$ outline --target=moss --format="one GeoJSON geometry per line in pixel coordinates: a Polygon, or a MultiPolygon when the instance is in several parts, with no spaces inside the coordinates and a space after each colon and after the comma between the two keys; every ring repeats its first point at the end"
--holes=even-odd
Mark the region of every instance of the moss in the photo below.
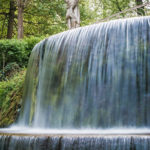
{"type": "Polygon", "coordinates": [[[24,69],[22,69],[22,70],[18,72],[6,81],[1,81],[0,84],[0,127],[5,127],[11,125],[17,118],[19,109],[20,109],[21,100],[23,92],[23,88],[25,75],[26,70],[24,69]]]}

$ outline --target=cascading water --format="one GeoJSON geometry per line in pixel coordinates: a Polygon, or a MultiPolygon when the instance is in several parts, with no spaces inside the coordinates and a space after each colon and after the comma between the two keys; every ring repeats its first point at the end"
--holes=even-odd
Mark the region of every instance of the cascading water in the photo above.
{"type": "Polygon", "coordinates": [[[62,137],[60,136],[54,137],[56,136],[50,137],[30,137],[26,136],[22,137],[18,136],[12,136],[11,138],[9,137],[4,137],[6,138],[0,137],[0,144],[2,148],[2,150],[149,150],[150,148],[150,144],[149,146],[150,140],[150,138],[145,137],[145,136],[141,138],[137,136],[133,138],[133,137],[124,136],[122,137],[118,136],[114,137],[109,136],[97,137],[89,137],[91,136],[86,137],[66,136],[62,137]],[[5,140],[5,144],[1,142],[3,141],[1,140],[5,140]]]}
{"type": "MultiPolygon", "coordinates": [[[[143,17],[141,18],[134,18],[107,22],[75,29],[58,34],[44,40],[37,44],[33,50],[30,58],[26,77],[25,88],[23,99],[23,106],[17,126],[20,126],[57,129],[89,129],[116,128],[143,127],[150,128],[150,17],[143,17]]],[[[150,150],[150,137],[145,135],[141,136],[122,136],[116,137],[112,136],[100,137],[95,136],[81,137],[64,136],[56,137],[49,137],[44,140],[40,140],[35,136],[34,140],[30,137],[26,136],[22,137],[4,135],[0,136],[1,149],[4,150],[7,144],[9,148],[12,143],[17,143],[12,150],[24,150],[22,144],[28,145],[28,149],[38,150],[36,140],[41,142],[50,141],[52,148],[46,148],[51,150],[76,149],[82,150],[85,149],[104,150],[150,150]]],[[[40,150],[45,149],[41,146],[40,150]]],[[[49,142],[46,143],[48,147],[49,142]]]]}
{"type": "Polygon", "coordinates": [[[32,52],[27,73],[25,90],[23,111],[19,121],[19,124],[46,128],[78,128],[123,127],[127,126],[150,127],[150,44],[150,17],[145,18],[141,18],[113,21],[85,27],[72,30],[55,35],[37,44],[32,52]]]}

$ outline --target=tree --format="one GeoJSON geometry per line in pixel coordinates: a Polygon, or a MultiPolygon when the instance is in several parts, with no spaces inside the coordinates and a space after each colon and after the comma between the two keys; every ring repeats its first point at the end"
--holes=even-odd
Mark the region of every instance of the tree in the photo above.
{"type": "MultiPolygon", "coordinates": [[[[114,18],[119,16],[119,18],[124,17],[131,17],[139,15],[142,16],[146,15],[150,15],[150,10],[145,7],[144,6],[136,9],[137,8],[133,9],[129,9],[131,10],[128,9],[134,7],[141,5],[145,2],[147,1],[148,3],[148,0],[98,0],[101,1],[102,7],[102,12],[103,18],[107,18],[109,16],[113,15],[114,18]],[[116,16],[112,14],[119,14],[120,11],[121,12],[123,11],[125,12],[124,13],[120,13],[120,14],[121,15],[116,15],[116,16]],[[124,11],[127,10],[130,10],[128,11],[124,11]],[[146,12],[145,10],[146,8],[146,12]],[[145,14],[146,13],[148,14],[145,14]]],[[[114,19],[112,18],[111,18],[109,19],[114,19]]]]}
{"type": "Polygon", "coordinates": [[[0,0],[0,38],[4,38],[5,36],[6,34],[7,36],[7,31],[6,26],[7,28],[7,23],[9,11],[8,7],[9,5],[9,1],[7,0],[0,0]]]}
{"type": "Polygon", "coordinates": [[[23,14],[25,3],[25,1],[23,0],[18,0],[18,39],[22,39],[23,37],[23,14]]]}
{"type": "MultiPolygon", "coordinates": [[[[145,16],[144,6],[142,7],[137,9],[137,14],[141,16],[145,16]]],[[[136,5],[142,5],[143,3],[143,1],[141,0],[136,0],[136,5]]]]}
{"type": "Polygon", "coordinates": [[[15,5],[15,1],[14,0],[10,0],[9,14],[8,23],[7,36],[8,39],[11,39],[12,38],[13,30],[15,16],[16,6],[15,5]]]}
{"type": "MultiPolygon", "coordinates": [[[[102,6],[103,10],[102,8],[102,12],[103,18],[104,18],[119,12],[123,11],[125,9],[129,8],[130,6],[131,1],[129,0],[101,0],[102,6]]],[[[126,16],[124,15],[126,14],[122,14],[122,17],[126,16]]]]}

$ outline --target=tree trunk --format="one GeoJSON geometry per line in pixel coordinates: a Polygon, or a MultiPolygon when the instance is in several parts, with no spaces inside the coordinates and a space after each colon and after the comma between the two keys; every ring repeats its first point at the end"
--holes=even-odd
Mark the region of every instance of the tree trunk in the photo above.
{"type": "Polygon", "coordinates": [[[5,24],[7,17],[6,13],[5,15],[5,19],[4,17],[2,27],[0,38],[0,39],[4,38],[3,35],[5,24]]]}
{"type": "Polygon", "coordinates": [[[22,39],[23,37],[23,15],[24,5],[22,1],[23,0],[18,0],[18,39],[22,39]]]}
{"type": "MultiPolygon", "coordinates": [[[[137,14],[140,16],[145,16],[145,14],[144,7],[139,8],[137,10],[137,14]]],[[[136,5],[140,5],[144,3],[143,2],[142,0],[136,0],[136,5]]]]}
{"type": "Polygon", "coordinates": [[[12,38],[13,31],[13,27],[15,15],[15,11],[16,9],[14,0],[10,0],[10,5],[9,14],[8,25],[7,34],[7,38],[10,39],[12,38]]]}

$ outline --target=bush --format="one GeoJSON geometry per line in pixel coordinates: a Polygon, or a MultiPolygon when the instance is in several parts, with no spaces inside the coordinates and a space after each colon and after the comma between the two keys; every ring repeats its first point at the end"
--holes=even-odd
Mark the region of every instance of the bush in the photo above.
{"type": "Polygon", "coordinates": [[[24,65],[25,60],[27,60],[27,55],[26,50],[27,46],[27,42],[26,42],[22,40],[1,40],[0,43],[0,52],[2,55],[0,57],[0,66],[1,70],[3,66],[3,69],[8,63],[12,62],[16,62],[22,66],[24,65]]]}
{"type": "Polygon", "coordinates": [[[9,80],[0,82],[0,127],[4,127],[9,125],[13,123],[16,119],[18,114],[18,109],[20,108],[21,100],[23,92],[23,88],[25,76],[26,69],[22,69],[22,70],[18,72],[11,78],[9,80]]]}
{"type": "Polygon", "coordinates": [[[4,127],[8,126],[13,123],[16,119],[18,114],[18,111],[21,105],[21,100],[23,93],[23,88],[26,70],[24,69],[20,69],[27,65],[29,57],[30,54],[32,50],[36,43],[38,43],[43,38],[39,38],[31,37],[32,38],[28,38],[21,40],[14,40],[16,39],[8,40],[0,40],[0,54],[1,52],[0,59],[0,127],[4,127]]]}
{"type": "Polygon", "coordinates": [[[16,62],[20,67],[27,66],[27,61],[28,63],[29,56],[32,50],[36,43],[38,43],[41,39],[42,41],[42,38],[38,38],[32,37],[31,38],[27,38],[23,40],[18,40],[14,39],[8,40],[0,40],[0,54],[1,52],[0,59],[0,70],[4,69],[5,66],[9,64],[7,63],[14,63],[16,62]]]}
{"type": "Polygon", "coordinates": [[[0,81],[5,80],[10,78],[8,77],[12,77],[13,75],[14,74],[20,70],[20,68],[18,64],[14,62],[15,63],[10,63],[5,67],[1,70],[0,71],[0,81]]]}

